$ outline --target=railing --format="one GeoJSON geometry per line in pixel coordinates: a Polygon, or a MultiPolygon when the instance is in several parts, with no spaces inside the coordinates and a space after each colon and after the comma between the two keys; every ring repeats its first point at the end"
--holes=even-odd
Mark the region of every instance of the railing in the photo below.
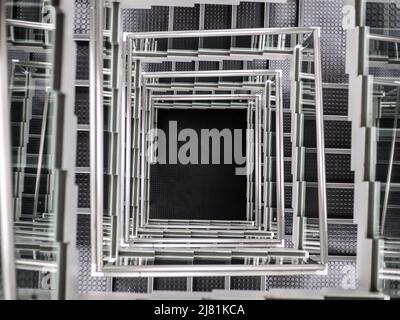
{"type": "MultiPolygon", "coordinates": [[[[64,2],[54,7],[49,1],[16,3],[7,2],[10,16],[3,20],[7,29],[7,45],[1,48],[8,48],[9,64],[5,68],[4,76],[9,78],[8,85],[1,83],[1,89],[8,87],[9,103],[2,104],[2,108],[11,108],[11,117],[5,117],[9,122],[2,130],[12,127],[12,147],[4,152],[2,157],[11,152],[12,158],[13,181],[3,190],[13,190],[14,213],[14,255],[10,254],[19,275],[27,271],[38,273],[38,282],[35,289],[38,295],[47,290],[46,297],[62,299],[68,296],[73,283],[70,279],[70,254],[74,249],[74,226],[71,226],[71,216],[76,208],[76,192],[74,184],[73,157],[75,148],[74,139],[66,135],[69,126],[74,126],[73,110],[67,106],[72,99],[67,78],[71,71],[61,66],[75,60],[64,54],[63,48],[73,40],[65,37],[63,31],[70,18],[64,14],[72,11],[71,2],[64,2]],[[24,15],[25,11],[12,10],[20,5],[25,6],[38,17],[36,21],[28,20],[24,15]]],[[[17,297],[19,297],[24,288],[17,288],[17,297]]],[[[1,2],[1,13],[6,5],[1,2]]]]}
{"type": "MultiPolygon", "coordinates": [[[[118,188],[104,189],[105,182],[102,177],[103,137],[103,111],[101,97],[105,95],[101,85],[102,70],[99,53],[103,51],[101,37],[103,28],[102,24],[103,7],[98,4],[93,12],[92,54],[93,68],[97,68],[92,74],[92,96],[91,139],[92,150],[91,180],[92,190],[96,190],[92,200],[92,235],[93,261],[96,261],[96,270],[99,274],[129,276],[171,276],[171,270],[166,265],[148,269],[140,263],[148,264],[145,259],[135,259],[135,245],[157,246],[175,248],[185,244],[195,248],[200,243],[224,246],[261,245],[267,252],[269,246],[281,246],[284,233],[284,209],[283,146],[278,142],[274,151],[269,143],[272,138],[269,126],[273,112],[279,129],[275,132],[277,141],[283,140],[282,125],[280,76],[267,78],[253,70],[231,71],[237,76],[245,76],[241,82],[226,80],[223,72],[194,72],[180,75],[176,72],[151,74],[142,71],[144,64],[164,61],[233,60],[251,60],[256,57],[264,59],[292,59],[300,45],[302,54],[301,61],[309,64],[308,70],[300,70],[300,59],[291,67],[299,69],[297,80],[301,98],[293,107],[292,114],[302,118],[309,116],[316,124],[315,138],[316,143],[312,151],[317,155],[314,168],[318,173],[318,179],[311,181],[317,185],[318,222],[315,227],[319,232],[318,239],[307,239],[308,227],[314,221],[304,218],[299,225],[297,250],[301,251],[304,243],[319,242],[311,251],[320,259],[318,264],[298,264],[271,266],[271,259],[259,260],[265,262],[239,267],[232,265],[185,266],[175,265],[175,273],[183,276],[189,272],[202,275],[231,274],[254,274],[317,273],[325,270],[327,253],[326,204],[322,109],[322,87],[319,54],[319,30],[311,28],[253,29],[166,32],[135,34],[124,34],[123,41],[127,55],[123,64],[118,62],[119,68],[111,72],[126,75],[126,91],[122,91],[122,110],[116,134],[121,138],[117,143],[116,161],[119,165],[119,177],[118,188]],[[247,217],[261,233],[249,232],[250,238],[246,239],[246,233],[233,230],[221,232],[225,225],[214,222],[206,223],[193,230],[191,222],[180,224],[175,221],[164,221],[162,227],[149,218],[149,181],[151,164],[146,161],[146,150],[149,145],[147,131],[156,128],[157,108],[243,108],[245,101],[231,102],[218,102],[213,100],[232,99],[238,90],[245,90],[250,94],[259,90],[268,103],[253,101],[247,116],[249,127],[255,129],[254,148],[248,149],[255,165],[255,174],[248,177],[247,186],[247,217]],[[198,38],[198,48],[177,49],[165,46],[177,39],[198,38]],[[104,190],[111,190],[110,197],[120,202],[110,211],[103,209],[104,190]],[[234,38],[235,47],[219,48],[214,39],[234,38]],[[217,94],[211,96],[194,95],[203,90],[211,90],[217,94]],[[275,157],[276,181],[269,175],[275,157]],[[234,95],[230,98],[216,93],[225,91],[234,95]],[[229,237],[235,234],[242,238],[232,241],[229,237]],[[188,81],[175,81],[179,78],[193,78],[188,81]],[[201,241],[196,240],[197,236],[207,236],[201,241]],[[231,243],[224,243],[225,234],[231,243]],[[276,213],[272,201],[276,199],[276,213]],[[197,80],[209,77],[205,82],[197,80]],[[262,237],[255,241],[250,237],[262,237]]],[[[306,214],[298,202],[300,198],[294,193],[295,215],[301,217],[306,214]]],[[[293,142],[301,143],[302,129],[301,125],[293,134],[293,142]]],[[[293,170],[303,171],[300,159],[293,160],[293,170]]],[[[153,161],[157,158],[152,155],[149,159],[153,161]]],[[[249,139],[247,145],[253,145],[249,139]]]]}

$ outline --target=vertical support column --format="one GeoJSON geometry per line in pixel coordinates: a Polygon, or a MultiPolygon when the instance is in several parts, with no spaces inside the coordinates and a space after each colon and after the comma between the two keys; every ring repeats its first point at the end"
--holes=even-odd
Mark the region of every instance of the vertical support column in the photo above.
{"type": "Polygon", "coordinates": [[[75,269],[77,265],[77,254],[75,242],[76,229],[77,195],[77,188],[75,184],[75,162],[76,136],[69,133],[76,132],[77,122],[73,106],[75,98],[74,84],[75,74],[75,56],[64,54],[67,48],[74,50],[75,43],[73,37],[73,31],[70,27],[73,23],[74,2],[64,0],[56,8],[56,38],[54,54],[54,65],[53,88],[57,98],[55,121],[56,128],[55,137],[56,147],[54,147],[56,176],[54,205],[57,224],[56,229],[56,240],[59,246],[59,267],[57,276],[58,292],[57,299],[73,299],[77,292],[77,273],[75,269]]]}
{"type": "Polygon", "coordinates": [[[347,30],[347,46],[346,71],[349,75],[349,112],[348,117],[352,124],[352,152],[351,167],[355,174],[354,207],[354,219],[357,226],[357,270],[359,289],[375,292],[380,291],[381,285],[379,278],[380,245],[379,234],[379,209],[381,184],[375,181],[376,138],[376,130],[371,117],[372,103],[372,79],[369,75],[368,64],[369,44],[368,35],[369,29],[365,27],[365,3],[361,0],[355,0],[351,2],[355,9],[355,28],[347,30]]]}
{"type": "Polygon", "coordinates": [[[94,272],[101,272],[103,261],[103,227],[104,199],[103,194],[104,188],[103,184],[104,180],[103,175],[104,170],[103,157],[104,149],[103,145],[104,135],[103,130],[104,116],[102,92],[103,86],[102,72],[103,68],[103,36],[101,30],[103,30],[103,1],[91,0],[90,5],[91,14],[90,17],[90,150],[91,148],[90,167],[91,203],[91,230],[92,268],[94,272]]]}
{"type": "Polygon", "coordinates": [[[13,180],[12,182],[11,149],[11,138],[10,134],[11,130],[10,125],[11,121],[10,116],[10,107],[8,93],[8,88],[7,67],[8,62],[7,57],[6,32],[5,15],[5,0],[0,0],[0,67],[4,71],[0,73],[0,158],[0,190],[0,235],[1,271],[4,297],[8,300],[12,299],[16,299],[16,277],[14,251],[13,218],[14,208],[13,210],[12,190],[13,180]]]}

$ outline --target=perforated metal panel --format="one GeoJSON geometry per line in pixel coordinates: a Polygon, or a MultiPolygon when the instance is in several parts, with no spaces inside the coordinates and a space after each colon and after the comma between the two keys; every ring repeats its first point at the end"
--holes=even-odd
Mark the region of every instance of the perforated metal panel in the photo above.
{"type": "Polygon", "coordinates": [[[248,66],[248,69],[268,69],[268,61],[264,60],[260,60],[256,59],[257,60],[249,61],[247,62],[248,66]]]}
{"type": "Polygon", "coordinates": [[[297,289],[320,290],[324,288],[335,288],[349,290],[357,288],[356,271],[356,266],[355,262],[339,261],[328,262],[328,271],[327,275],[315,275],[293,276],[279,276],[267,277],[266,282],[266,286],[267,290],[275,288],[286,289],[297,289]]]}
{"type": "Polygon", "coordinates": [[[81,80],[88,80],[89,78],[89,46],[88,42],[77,42],[77,62],[76,75],[76,79],[81,80]]]}
{"type": "Polygon", "coordinates": [[[186,291],[187,285],[187,278],[185,277],[171,277],[169,278],[154,278],[154,290],[159,290],[163,291],[167,290],[172,291],[186,291]]]}
{"type": "Polygon", "coordinates": [[[371,27],[378,28],[391,28],[396,29],[400,28],[400,7],[396,3],[392,3],[372,2],[373,1],[366,3],[366,25],[371,27]]]}
{"type": "Polygon", "coordinates": [[[175,71],[191,71],[195,70],[195,63],[193,62],[177,62],[175,66],[175,71]]]}
{"type": "Polygon", "coordinates": [[[90,5],[89,0],[75,0],[74,22],[74,33],[77,34],[89,34],[90,24],[90,5]]]}
{"type": "Polygon", "coordinates": [[[199,5],[195,5],[194,7],[175,7],[174,10],[174,15],[173,30],[198,30],[199,26],[199,5]]]}
{"type": "Polygon", "coordinates": [[[194,277],[193,280],[193,291],[207,292],[210,291],[220,289],[224,289],[225,285],[225,278],[223,277],[194,277]]]}
{"type": "Polygon", "coordinates": [[[354,189],[339,189],[327,188],[327,199],[328,217],[336,219],[350,219],[353,217],[353,213],[354,189]]]}
{"type": "Polygon", "coordinates": [[[13,10],[11,14],[13,19],[29,21],[34,22],[41,22],[42,16],[42,1],[40,0],[31,0],[28,2],[32,5],[27,6],[24,0],[14,0],[13,3],[13,10]]]}
{"type": "Polygon", "coordinates": [[[336,115],[347,116],[348,112],[348,90],[327,88],[323,88],[324,110],[324,115],[336,115]]]}
{"type": "Polygon", "coordinates": [[[80,131],[79,133],[78,131],[77,144],[76,165],[78,167],[89,167],[90,165],[90,150],[89,141],[90,143],[89,131],[80,131]]]}
{"type": "Polygon", "coordinates": [[[35,271],[25,270],[17,270],[17,284],[18,288],[32,289],[39,288],[39,272],[35,271]]]}
{"type": "MultiPolygon", "coordinates": [[[[293,231],[293,212],[290,210],[285,212],[285,234],[288,235],[292,235],[293,231]]],[[[287,243],[285,243],[285,247],[289,247],[287,243]]],[[[286,187],[285,190],[286,192],[286,187]]]]}
{"type": "Polygon", "coordinates": [[[172,63],[168,61],[167,62],[157,63],[149,63],[143,64],[142,69],[143,72],[162,72],[171,71],[172,69],[172,63]]]}
{"type": "Polygon", "coordinates": [[[78,124],[89,124],[89,88],[87,87],[77,87],[75,93],[75,113],[78,119],[78,124]]]}
{"type": "Polygon", "coordinates": [[[79,253],[79,266],[78,285],[78,289],[79,293],[94,292],[103,292],[108,290],[107,279],[103,277],[93,277],[91,274],[91,261],[90,238],[90,216],[86,215],[79,215],[77,221],[78,219],[77,238],[77,246],[79,253]]]}
{"type": "Polygon", "coordinates": [[[270,61],[270,68],[276,70],[282,70],[282,78],[283,102],[283,106],[286,110],[290,108],[290,92],[291,88],[290,75],[290,63],[287,61],[270,61]]]}
{"type": "Polygon", "coordinates": [[[349,256],[355,256],[357,251],[357,226],[354,224],[350,225],[336,224],[329,224],[328,227],[328,241],[329,253],[330,255],[349,256]]]}
{"type": "Polygon", "coordinates": [[[123,32],[141,32],[162,31],[168,30],[169,8],[165,6],[163,7],[159,6],[155,6],[150,9],[122,9],[123,23],[123,32]]]}
{"type": "Polygon", "coordinates": [[[120,292],[142,293],[146,293],[147,292],[148,280],[147,278],[114,278],[113,281],[113,291],[120,292]]]}
{"type": "Polygon", "coordinates": [[[351,154],[325,154],[326,166],[326,178],[328,182],[351,183],[354,181],[354,172],[351,171],[351,154]]]}
{"type": "Polygon", "coordinates": [[[264,4],[260,2],[261,3],[251,2],[243,2],[237,6],[237,28],[259,28],[264,26],[264,4]]]}
{"type": "MultiPolygon", "coordinates": [[[[351,154],[325,154],[326,166],[326,179],[328,182],[341,183],[352,183],[354,180],[354,172],[351,171],[351,154]]],[[[314,169],[317,167],[312,164],[316,164],[316,153],[306,153],[305,159],[309,166],[306,166],[305,175],[307,181],[317,181],[317,171],[314,169]]]]}
{"type": "Polygon", "coordinates": [[[351,122],[345,121],[324,121],[325,143],[325,147],[328,148],[351,149],[351,122]]]}
{"type": "Polygon", "coordinates": [[[261,288],[261,277],[250,276],[248,277],[231,277],[231,281],[230,286],[231,284],[231,290],[260,290],[261,288]]]}
{"type": "Polygon", "coordinates": [[[76,174],[76,183],[78,187],[78,208],[89,208],[90,206],[90,175],[88,174],[76,174]]]}
{"type": "Polygon", "coordinates": [[[321,54],[322,66],[323,82],[334,83],[347,83],[347,76],[345,72],[346,42],[346,33],[342,26],[342,16],[343,1],[341,0],[332,1],[328,0],[304,0],[304,26],[317,26],[321,28],[321,54]]]}
{"type": "Polygon", "coordinates": [[[271,3],[270,6],[269,27],[293,27],[298,25],[297,10],[298,10],[297,5],[297,0],[287,0],[287,3],[271,3]]]}
{"type": "Polygon", "coordinates": [[[292,187],[290,186],[285,186],[285,207],[290,209],[291,207],[292,209],[292,187]]]}

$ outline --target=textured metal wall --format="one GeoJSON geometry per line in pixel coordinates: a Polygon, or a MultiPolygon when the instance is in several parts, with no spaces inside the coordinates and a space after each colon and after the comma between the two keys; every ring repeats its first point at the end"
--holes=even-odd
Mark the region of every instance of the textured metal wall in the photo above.
{"type": "MultiPolygon", "coordinates": [[[[341,28],[341,11],[342,1],[314,0],[305,0],[304,25],[322,27],[322,65],[325,82],[344,83],[348,80],[344,71],[345,40],[344,32],[341,28]]],[[[267,277],[267,288],[290,287],[291,283],[295,288],[305,288],[340,287],[343,280],[343,268],[353,267],[355,263],[343,262],[330,263],[328,276],[267,277]]],[[[124,9],[122,13],[123,21],[123,30],[131,32],[168,30],[169,7],[154,7],[150,9],[124,9]]],[[[89,232],[87,216],[82,216],[78,219],[80,236],[79,246],[81,270],[79,278],[81,292],[93,290],[103,291],[107,289],[107,279],[91,277],[89,271],[90,261],[88,236],[89,232]]],[[[354,255],[356,247],[356,233],[354,225],[331,225],[329,227],[329,253],[336,255],[354,255]]],[[[343,189],[328,189],[328,209],[330,218],[352,218],[353,189],[343,189]]],[[[283,4],[270,4],[269,19],[270,27],[282,27],[297,26],[297,0],[289,0],[283,4]]],[[[237,8],[237,28],[262,27],[264,22],[264,5],[260,3],[241,3],[237,8]]],[[[350,141],[349,123],[342,121],[325,121],[326,147],[348,149],[350,141]]],[[[347,116],[347,90],[324,88],[324,114],[334,116],[347,116]]],[[[199,29],[199,5],[187,8],[179,7],[174,8],[173,30],[182,30],[199,29]]],[[[220,5],[205,5],[206,17],[205,28],[230,28],[232,7],[220,5]]],[[[349,157],[345,155],[327,155],[328,177],[342,181],[351,181],[352,177],[349,167],[349,157]]],[[[75,34],[87,34],[89,27],[89,19],[88,0],[76,0],[75,27],[75,34]]],[[[113,278],[113,291],[147,292],[147,279],[113,278]]],[[[88,109],[89,97],[87,88],[77,87],[76,111],[80,124],[89,124],[88,109]]],[[[224,277],[193,278],[193,291],[206,291],[223,288],[225,281],[224,277]]],[[[79,173],[76,177],[79,188],[79,208],[89,208],[89,174],[79,173]]],[[[77,78],[83,80],[88,78],[87,43],[80,42],[78,48],[78,67],[77,78]]],[[[231,277],[231,289],[260,289],[260,277],[231,277]]],[[[186,290],[186,278],[169,279],[154,279],[154,289],[186,290]]],[[[284,104],[287,110],[290,106],[289,65],[281,61],[270,61],[270,67],[284,70],[284,104]]],[[[89,154],[83,154],[83,150],[88,147],[87,135],[81,131],[78,135],[78,166],[88,164],[89,154]]],[[[149,64],[143,68],[147,71],[168,71],[173,69],[170,62],[161,64],[149,64]]],[[[200,70],[218,69],[220,64],[211,62],[202,62],[198,65],[200,70]]],[[[175,70],[194,70],[194,63],[176,63],[175,70]]],[[[248,64],[247,68],[267,68],[266,61],[256,60],[248,64]]],[[[284,132],[290,132],[290,113],[284,113],[284,132]]],[[[291,208],[291,186],[286,186],[286,207],[291,208]]],[[[285,156],[291,157],[290,139],[285,137],[285,156]]],[[[291,212],[288,210],[286,231],[291,234],[291,212]]],[[[223,65],[224,69],[243,67],[231,62],[223,65]]],[[[286,165],[286,180],[291,179],[288,161],[286,165]]]]}
{"type": "Polygon", "coordinates": [[[266,289],[297,289],[320,290],[324,288],[330,288],[351,290],[357,288],[356,277],[356,266],[355,262],[343,261],[334,261],[328,263],[328,275],[317,275],[295,276],[281,276],[267,277],[266,282],[266,289]]]}
{"type": "Polygon", "coordinates": [[[79,259],[78,289],[79,293],[96,292],[104,292],[110,289],[109,282],[105,277],[93,277],[91,274],[91,260],[90,237],[90,216],[86,215],[78,215],[77,244],[79,259]]]}

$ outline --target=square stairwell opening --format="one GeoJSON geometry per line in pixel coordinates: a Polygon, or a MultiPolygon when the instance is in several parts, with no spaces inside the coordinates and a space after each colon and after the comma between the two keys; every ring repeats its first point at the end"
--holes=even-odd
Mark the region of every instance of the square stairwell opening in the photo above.
{"type": "MultiPolygon", "coordinates": [[[[246,156],[246,146],[247,110],[167,110],[159,109],[157,117],[157,129],[162,130],[166,135],[166,163],[159,162],[150,166],[150,219],[178,219],[201,220],[246,220],[247,186],[247,175],[237,175],[234,151],[234,130],[241,130],[242,134],[239,141],[242,157],[246,156]],[[184,141],[179,141],[174,135],[185,129],[190,129],[196,133],[198,150],[197,163],[181,164],[178,159],[176,164],[170,162],[170,154],[174,148],[172,144],[177,142],[177,152],[189,141],[189,137],[184,141]],[[228,141],[221,135],[219,147],[220,164],[213,164],[212,157],[212,139],[201,141],[202,136],[201,131],[216,129],[221,133],[223,129],[229,129],[224,132],[231,132],[232,142],[228,141]],[[202,143],[208,143],[209,157],[209,164],[205,164],[202,160],[202,143]],[[230,149],[232,162],[225,161],[225,143],[231,143],[230,149]],[[176,123],[176,133],[174,128],[172,123],[176,123]]],[[[244,168],[246,163],[239,165],[244,168]]]]}

